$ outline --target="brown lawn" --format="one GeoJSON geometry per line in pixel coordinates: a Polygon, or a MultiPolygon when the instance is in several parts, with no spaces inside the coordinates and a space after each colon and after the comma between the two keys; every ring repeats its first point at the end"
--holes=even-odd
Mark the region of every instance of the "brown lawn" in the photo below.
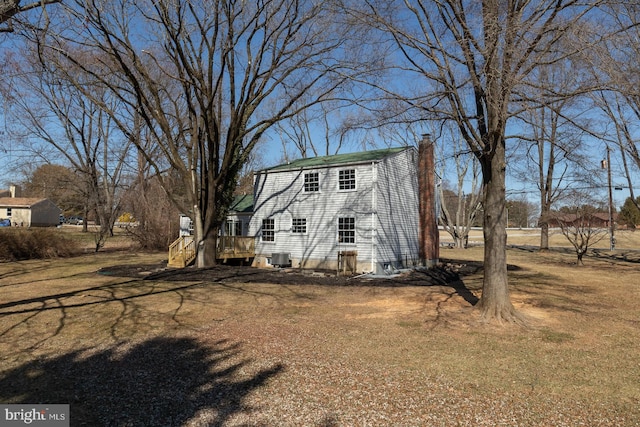
{"type": "Polygon", "coordinates": [[[0,264],[0,403],[70,403],[73,425],[226,426],[419,426],[428,425],[511,426],[640,425],[640,264],[603,255],[587,258],[583,267],[576,267],[571,253],[508,250],[513,303],[530,318],[530,328],[481,324],[472,304],[480,294],[482,248],[442,251],[441,255],[460,275],[407,275],[386,280],[342,280],[289,273],[263,274],[252,269],[215,269],[205,272],[158,273],[156,269],[167,255],[115,252],[83,255],[77,258],[0,264]]]}

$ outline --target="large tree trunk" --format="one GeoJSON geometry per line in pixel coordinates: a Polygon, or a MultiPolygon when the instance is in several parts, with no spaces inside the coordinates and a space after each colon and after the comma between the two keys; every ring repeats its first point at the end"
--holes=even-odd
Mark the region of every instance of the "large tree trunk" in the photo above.
{"type": "Polygon", "coordinates": [[[198,268],[202,268],[211,267],[216,265],[216,261],[217,255],[216,256],[217,246],[217,233],[210,232],[205,234],[204,238],[200,240],[198,245],[197,266],[198,268]]]}
{"type": "MultiPolygon", "coordinates": [[[[549,225],[546,219],[543,219],[540,223],[541,234],[540,239],[540,250],[543,251],[547,251],[549,248],[549,225]]],[[[545,218],[549,216],[544,216],[541,218],[545,218]]],[[[548,214],[544,214],[542,215],[546,215],[548,214]]]]}
{"type": "Polygon", "coordinates": [[[496,148],[493,159],[483,159],[484,201],[484,275],[482,295],[479,304],[483,319],[512,322],[520,322],[521,318],[517,313],[511,302],[508,287],[506,249],[507,236],[506,231],[506,200],[505,181],[506,169],[504,140],[494,144],[496,148]]]}
{"type": "Polygon", "coordinates": [[[541,201],[541,209],[539,222],[540,230],[540,251],[547,251],[549,248],[549,230],[550,208],[551,204],[547,202],[548,195],[546,190],[542,190],[540,199],[541,201]]]}
{"type": "Polygon", "coordinates": [[[220,208],[216,205],[216,201],[224,206],[228,201],[218,195],[221,193],[215,193],[215,185],[213,186],[208,186],[208,190],[207,194],[204,198],[205,207],[203,210],[197,209],[198,218],[201,218],[198,239],[196,266],[199,268],[207,268],[216,265],[217,261],[217,244],[220,228],[222,224],[221,213],[220,208]]]}

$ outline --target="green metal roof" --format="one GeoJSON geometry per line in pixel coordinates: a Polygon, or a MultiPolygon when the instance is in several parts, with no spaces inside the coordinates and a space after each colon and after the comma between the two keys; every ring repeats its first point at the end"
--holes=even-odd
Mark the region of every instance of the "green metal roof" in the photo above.
{"type": "Polygon", "coordinates": [[[242,212],[251,213],[253,210],[253,203],[254,205],[253,195],[244,194],[246,195],[239,195],[235,197],[232,203],[229,208],[229,211],[242,212]]]}
{"type": "Polygon", "coordinates": [[[322,167],[344,164],[370,162],[380,160],[390,155],[406,150],[411,147],[396,147],[394,148],[382,149],[362,152],[350,153],[301,159],[292,161],[288,163],[275,166],[264,170],[265,171],[281,171],[295,169],[322,167]]]}

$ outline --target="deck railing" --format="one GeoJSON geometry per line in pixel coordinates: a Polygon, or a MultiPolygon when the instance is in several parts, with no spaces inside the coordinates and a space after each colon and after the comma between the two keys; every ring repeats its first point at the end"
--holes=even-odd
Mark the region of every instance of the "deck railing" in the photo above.
{"type": "MultiPolygon", "coordinates": [[[[234,258],[242,258],[247,259],[255,256],[255,240],[253,237],[239,236],[219,236],[217,243],[217,259],[221,259],[225,261],[234,258]]],[[[182,236],[170,245],[169,250],[168,266],[171,267],[183,268],[190,264],[196,258],[196,245],[193,236],[182,236]]]]}
{"type": "Polygon", "coordinates": [[[196,251],[195,241],[193,236],[181,236],[169,246],[168,266],[172,267],[183,268],[190,264],[195,259],[196,251]]]}
{"type": "Polygon", "coordinates": [[[250,258],[255,256],[255,237],[237,236],[220,236],[218,239],[218,244],[217,248],[218,258],[224,260],[232,258],[250,258]]]}

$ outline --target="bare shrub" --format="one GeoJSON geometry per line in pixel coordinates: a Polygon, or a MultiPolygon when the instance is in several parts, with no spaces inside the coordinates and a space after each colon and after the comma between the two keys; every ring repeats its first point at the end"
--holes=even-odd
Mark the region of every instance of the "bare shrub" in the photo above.
{"type": "Polygon", "coordinates": [[[167,250],[171,242],[177,238],[179,233],[179,211],[171,202],[165,191],[156,180],[152,179],[136,186],[129,191],[124,201],[125,210],[131,214],[135,220],[134,225],[126,227],[128,231],[137,244],[143,249],[160,250],[167,250]]]}
{"type": "Polygon", "coordinates": [[[79,253],[79,246],[77,242],[63,235],[56,230],[50,229],[35,228],[31,229],[20,228],[20,229],[9,228],[0,231],[0,260],[5,261],[12,261],[32,259],[38,259],[62,257],[68,257],[79,253]]]}
{"type": "Polygon", "coordinates": [[[582,206],[571,209],[569,213],[558,213],[553,216],[552,220],[559,226],[562,233],[572,245],[575,251],[577,258],[577,264],[582,266],[584,256],[588,250],[608,236],[608,232],[607,225],[604,218],[607,214],[600,213],[590,206],[582,206]]]}

